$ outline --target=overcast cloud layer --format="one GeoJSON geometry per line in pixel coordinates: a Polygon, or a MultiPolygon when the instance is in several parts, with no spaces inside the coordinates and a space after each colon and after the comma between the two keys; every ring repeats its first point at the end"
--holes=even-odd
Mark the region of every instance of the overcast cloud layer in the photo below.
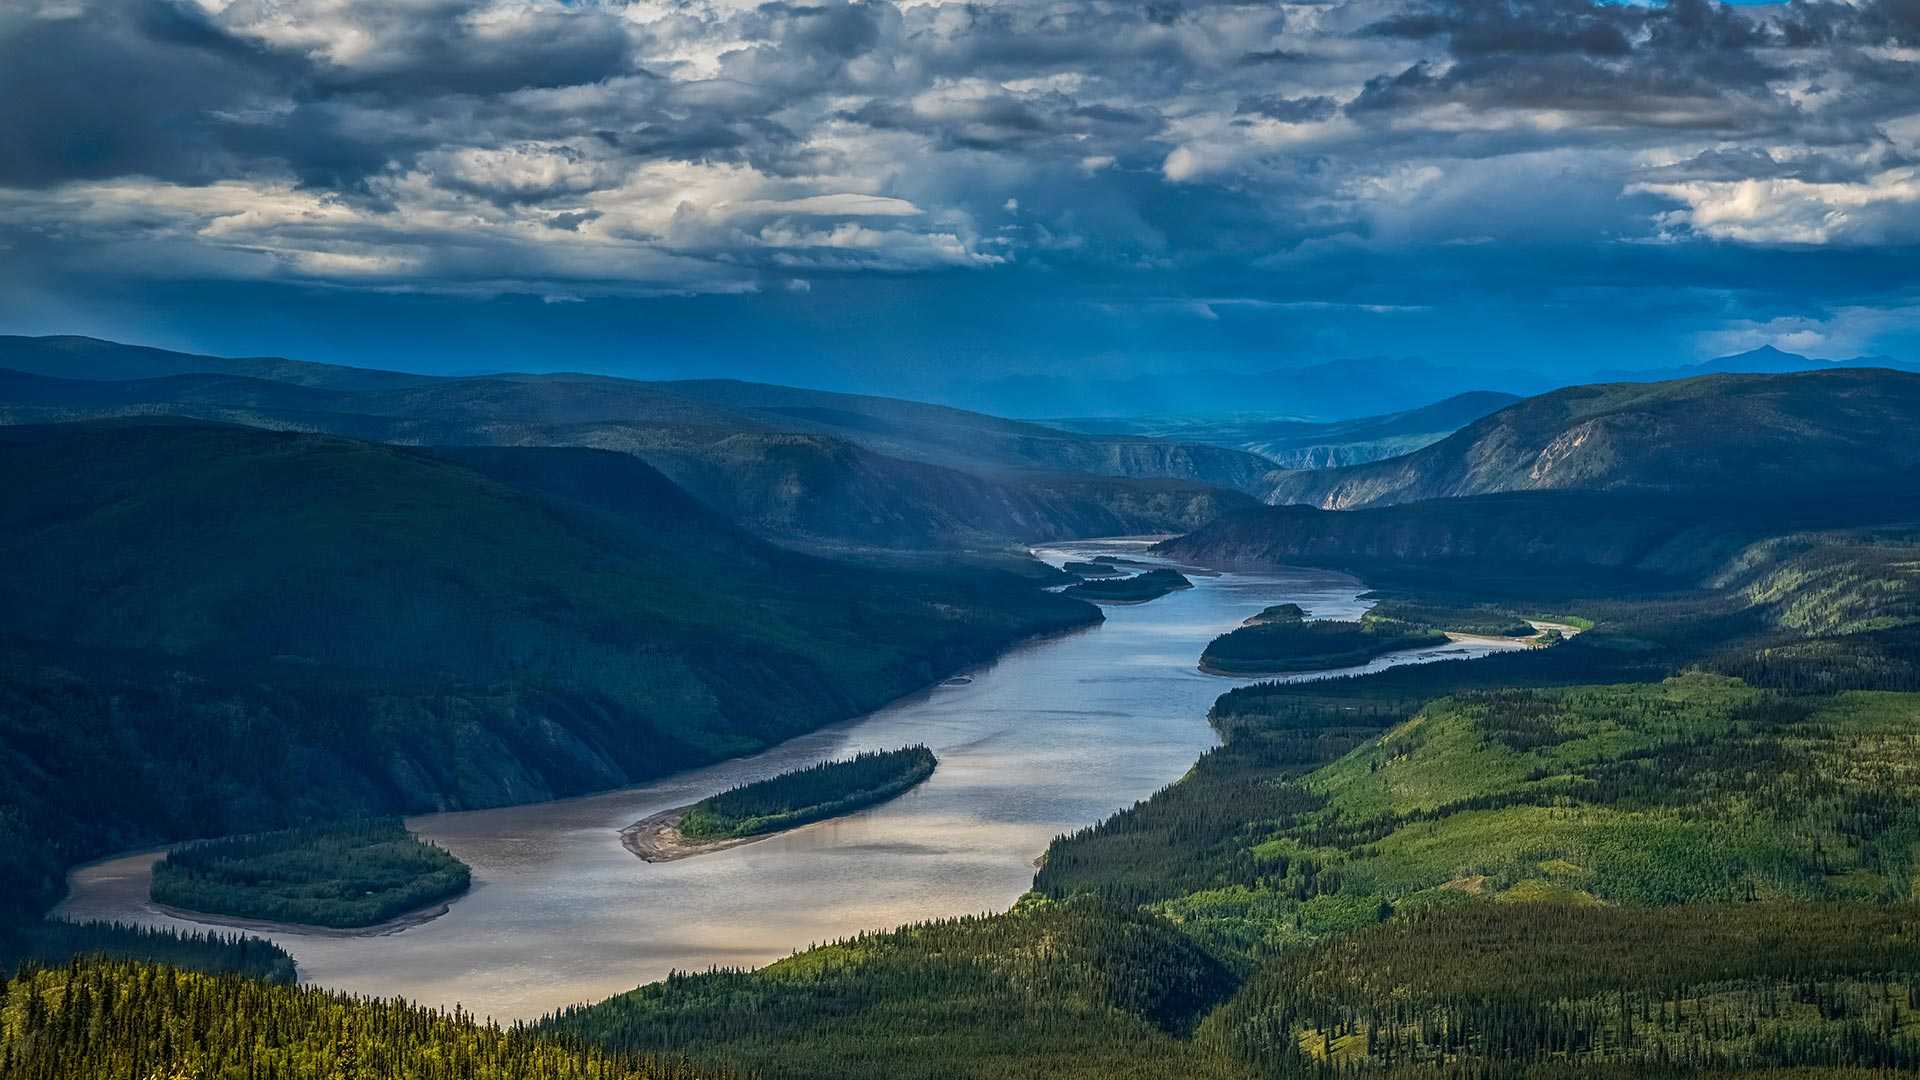
{"type": "Polygon", "coordinates": [[[801,356],[897,348],[908,363],[944,363],[957,350],[989,370],[1046,355],[1068,362],[1245,364],[1383,351],[1497,363],[1548,363],[1556,328],[1579,364],[1621,367],[1772,343],[1825,356],[1911,348],[1920,319],[1920,0],[1730,7],[1690,0],[1655,7],[1560,0],[1355,0],[1322,4],[1105,3],[740,3],[723,0],[13,0],[0,7],[0,259],[0,329],[135,332],[151,316],[162,339],[232,346],[223,300],[301,312],[281,328],[253,317],[249,351],[337,353],[361,345],[315,326],[342,312],[374,312],[383,333],[427,337],[444,316],[538,318],[565,342],[566,313],[524,312],[582,300],[583,348],[648,322],[692,356],[705,319],[764,321],[766,337],[718,326],[706,340],[719,352],[783,344],[801,356]],[[155,314],[167,295],[191,298],[192,316],[155,314]]]}

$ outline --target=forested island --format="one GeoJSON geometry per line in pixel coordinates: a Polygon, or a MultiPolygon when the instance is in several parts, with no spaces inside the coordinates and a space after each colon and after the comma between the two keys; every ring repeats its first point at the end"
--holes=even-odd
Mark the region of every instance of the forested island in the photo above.
{"type": "Polygon", "coordinates": [[[1167,568],[1158,568],[1130,577],[1115,579],[1087,580],[1063,590],[1065,596],[1102,603],[1143,603],[1173,592],[1193,587],[1191,581],[1178,571],[1167,568]]]}
{"type": "Polygon", "coordinates": [[[1308,618],[1309,613],[1297,603],[1284,603],[1267,607],[1244,621],[1243,625],[1250,626],[1268,623],[1285,623],[1298,622],[1308,618]]]}
{"type": "Polygon", "coordinates": [[[1381,600],[1365,614],[1367,619],[1419,626],[1471,636],[1524,638],[1534,636],[1539,631],[1529,620],[1508,609],[1492,605],[1461,605],[1393,598],[1381,600]]]}
{"type": "MultiPolygon", "coordinates": [[[[1393,652],[1441,644],[1450,640],[1444,632],[1423,626],[1376,619],[1355,621],[1311,620],[1282,611],[1259,622],[1253,622],[1213,639],[1199,661],[1202,669],[1215,674],[1252,675],[1335,669],[1354,666],[1393,652]]],[[[1277,612],[1272,607],[1261,615],[1277,612]]]]}
{"type": "Polygon", "coordinates": [[[191,843],[175,849],[153,867],[151,893],[154,902],[189,911],[337,929],[354,929],[376,925],[456,897],[470,888],[470,869],[450,853],[409,833],[398,818],[387,817],[326,824],[191,843]]]}
{"type": "Polygon", "coordinates": [[[894,798],[930,777],[938,763],[934,754],[923,744],[894,750],[862,752],[847,760],[828,761],[730,789],[682,809],[669,811],[637,823],[623,832],[625,846],[646,861],[663,861],[716,850],[758,837],[839,816],[894,798]]]}

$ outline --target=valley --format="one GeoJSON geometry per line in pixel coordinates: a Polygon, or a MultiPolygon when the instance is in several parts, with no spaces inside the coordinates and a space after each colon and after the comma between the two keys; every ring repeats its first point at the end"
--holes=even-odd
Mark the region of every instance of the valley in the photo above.
{"type": "MultiPolygon", "coordinates": [[[[501,1019],[532,1019],[551,1009],[604,998],[677,971],[769,963],[811,943],[912,922],[1008,909],[1032,884],[1035,859],[1056,835],[1087,825],[1177,779],[1216,739],[1204,717],[1224,683],[1193,668],[1208,638],[1271,604],[1295,601],[1316,611],[1357,616],[1362,584],[1322,571],[1194,576],[1194,587],[1143,604],[1115,606],[1100,625],[1020,647],[971,672],[972,682],[929,689],[853,722],[796,737],[765,751],[612,793],[527,806],[411,817],[409,828],[472,866],[474,888],[445,915],[396,935],[374,938],[270,933],[298,959],[302,978],[333,988],[465,1007],[501,1019]],[[827,759],[924,741],[941,760],[929,780],[888,803],[698,858],[646,864],[622,847],[620,832],[634,822],[731,787],[827,759]]],[[[200,926],[153,910],[145,898],[145,872],[155,856],[145,853],[75,871],[59,916],[188,928],[200,926]]],[[[1141,551],[1141,544],[1089,544],[1040,549],[1050,562],[1141,551]]],[[[1458,646],[1425,660],[1478,655],[1486,648],[1458,646]]]]}
{"type": "MultiPolygon", "coordinates": [[[[1903,374],[1865,370],[1576,389],[1508,405],[1413,453],[1351,468],[1232,474],[1231,462],[1150,435],[1039,437],[1028,426],[907,403],[725,382],[604,387],[567,378],[424,381],[279,361],[240,361],[256,403],[298,392],[427,397],[445,414],[589,417],[597,397],[712,420],[796,446],[835,440],[919,472],[911,494],[955,506],[937,474],[1058,492],[1111,485],[1095,517],[1026,517],[1037,543],[924,518],[901,488],[883,497],[906,531],[828,536],[689,490],[630,447],[406,442],[377,424],[346,435],[197,416],[196,394],[235,406],[238,371],[184,371],[192,390],[13,383],[32,422],[1,428],[4,689],[0,853],[36,889],[11,914],[0,957],[35,964],[0,1042],[45,1021],[30,1003],[84,988],[157,1018],[183,999],[226,1002],[235,1031],[277,1013],[409,1026],[355,1054],[448,1040],[486,1049],[476,1068],[784,1077],[1287,1077],[1343,1070],[1388,1076],[1580,1066],[1614,1071],[1895,1068],[1920,1060],[1920,975],[1907,941],[1920,814],[1908,784],[1920,681],[1920,510],[1901,451],[1849,462],[1920,409],[1903,374]],[[1197,490],[1213,501],[1163,538],[1048,540],[1113,521],[1112,507],[1197,490]],[[1605,957],[1586,977],[1524,977],[1546,931],[1605,957]],[[1257,505],[1244,486],[1326,484],[1324,505],[1257,505]],[[456,1009],[440,1028],[377,997],[456,1009]],[[1767,936],[1768,950],[1730,947],[1722,929],[1767,936]],[[1720,482],[1738,458],[1758,468],[1747,487],[1720,482]],[[518,1024],[497,1045],[474,1018],[518,1024]],[[222,835],[163,860],[165,842],[222,835]],[[276,987],[295,976],[334,997],[276,987]],[[1221,468],[1241,490],[1193,478],[1221,468]]],[[[315,1054],[299,1027],[279,1028],[288,1060],[315,1054]]],[[[225,1034],[193,1051],[223,1061],[225,1034]]]]}

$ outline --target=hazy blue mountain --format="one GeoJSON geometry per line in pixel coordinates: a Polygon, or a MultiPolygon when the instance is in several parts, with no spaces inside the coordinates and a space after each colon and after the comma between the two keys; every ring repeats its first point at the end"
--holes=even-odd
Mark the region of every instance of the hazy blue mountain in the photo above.
{"type": "Polygon", "coordinates": [[[1271,416],[1097,418],[1050,420],[1054,426],[1090,434],[1132,434],[1234,447],[1257,453],[1285,469],[1312,469],[1364,463],[1408,453],[1437,441],[1468,423],[1522,399],[1514,395],[1490,391],[1471,391],[1416,409],[1349,420],[1323,422],[1271,416]]]}
{"type": "Polygon", "coordinates": [[[185,353],[78,336],[29,337],[0,334],[0,368],[69,379],[143,379],[186,374],[222,374],[246,376],[302,385],[346,390],[391,388],[425,382],[430,377],[372,369],[305,362],[279,358],[227,358],[185,353]]]}
{"type": "Polygon", "coordinates": [[[1606,373],[1592,381],[1661,381],[1712,374],[1779,374],[1867,367],[1920,372],[1920,365],[1907,364],[1887,356],[1867,356],[1844,359],[1811,358],[1767,345],[1737,354],[1718,357],[1690,365],[1648,370],[1624,370],[1606,373]]]}
{"type": "MultiPolygon", "coordinates": [[[[1228,418],[1257,414],[1313,421],[1356,419],[1412,410],[1475,390],[1530,396],[1573,385],[1618,381],[1660,381],[1709,374],[1766,374],[1867,366],[1920,371],[1920,365],[1884,356],[1822,361],[1765,347],[1689,365],[1651,368],[1624,360],[1610,372],[1558,371],[1551,355],[1533,358],[1535,365],[1450,366],[1413,358],[1357,357],[1251,371],[1203,371],[1106,379],[1054,374],[1015,376],[956,385],[943,399],[968,407],[1012,416],[1118,418],[1193,416],[1228,418]]],[[[1101,430],[1080,420],[1073,430],[1101,430]]]]}
{"type": "Polygon", "coordinates": [[[1541,392],[1564,383],[1549,374],[1512,368],[1467,369],[1440,365],[1415,358],[1357,357],[1249,372],[1207,371],[1137,376],[1119,379],[1096,379],[1057,375],[1023,375],[971,383],[954,388],[947,398],[965,406],[1010,415],[1041,417],[1233,416],[1254,413],[1321,421],[1372,417],[1416,409],[1479,389],[1524,394],[1541,392]]]}

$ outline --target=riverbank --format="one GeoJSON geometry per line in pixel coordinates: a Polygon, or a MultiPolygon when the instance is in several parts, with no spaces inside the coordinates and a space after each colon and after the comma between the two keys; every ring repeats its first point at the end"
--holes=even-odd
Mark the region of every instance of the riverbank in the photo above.
{"type": "Polygon", "coordinates": [[[1515,637],[1447,631],[1447,636],[1450,640],[1465,644],[1521,644],[1531,646],[1542,646],[1547,644],[1549,633],[1558,633],[1562,639],[1573,637],[1582,632],[1582,628],[1571,624],[1531,620],[1525,620],[1536,630],[1531,636],[1515,637]]]}

